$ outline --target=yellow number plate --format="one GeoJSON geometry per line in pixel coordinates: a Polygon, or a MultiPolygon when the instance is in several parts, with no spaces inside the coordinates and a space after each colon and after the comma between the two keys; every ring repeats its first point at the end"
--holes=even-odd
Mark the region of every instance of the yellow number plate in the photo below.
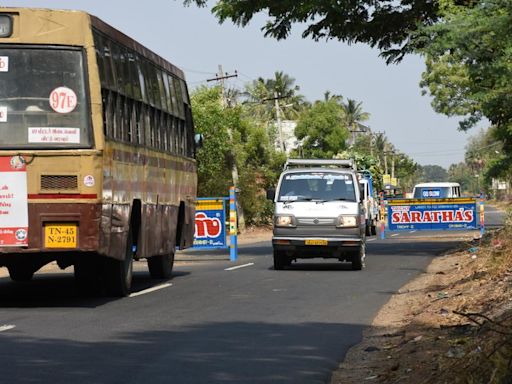
{"type": "Polygon", "coordinates": [[[46,224],[44,228],[45,248],[77,248],[77,225],[75,224],[61,223],[55,224],[46,224]]]}
{"type": "Polygon", "coordinates": [[[305,240],[305,245],[315,245],[324,246],[328,245],[328,241],[327,240],[319,239],[308,239],[310,240],[305,240]]]}

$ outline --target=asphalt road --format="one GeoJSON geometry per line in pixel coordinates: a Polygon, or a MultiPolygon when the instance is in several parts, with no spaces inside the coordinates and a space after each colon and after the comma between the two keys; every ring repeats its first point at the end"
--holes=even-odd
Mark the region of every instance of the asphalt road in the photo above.
{"type": "Polygon", "coordinates": [[[0,383],[325,383],[351,346],[360,340],[363,329],[370,324],[378,309],[404,284],[426,269],[433,257],[459,244],[462,233],[453,232],[420,237],[415,233],[401,233],[383,240],[377,237],[368,242],[366,268],[361,271],[351,271],[348,264],[319,260],[301,262],[284,271],[273,271],[270,242],[259,242],[241,247],[239,261],[231,263],[225,252],[187,252],[176,265],[173,278],[168,281],[151,280],[144,263],[137,263],[133,289],[135,296],[122,299],[88,298],[77,296],[71,269],[60,273],[37,274],[32,283],[12,283],[9,278],[0,278],[0,383]]]}

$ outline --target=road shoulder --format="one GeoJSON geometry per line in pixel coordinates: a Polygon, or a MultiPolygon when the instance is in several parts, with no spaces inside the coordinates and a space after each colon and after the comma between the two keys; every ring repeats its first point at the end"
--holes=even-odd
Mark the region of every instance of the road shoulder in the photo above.
{"type": "MultiPolygon", "coordinates": [[[[483,357],[486,351],[494,348],[489,334],[482,340],[482,327],[476,324],[491,323],[484,318],[497,322],[512,309],[512,291],[511,246],[511,242],[505,233],[497,233],[480,244],[468,243],[460,250],[434,259],[427,271],[400,289],[378,313],[371,326],[364,333],[362,342],[352,348],[331,378],[331,384],[351,384],[368,382],[379,383],[415,383],[419,380],[424,383],[452,382],[447,378],[469,375],[469,362],[473,363],[483,357]]],[[[477,368],[483,364],[479,361],[477,368]]]]}

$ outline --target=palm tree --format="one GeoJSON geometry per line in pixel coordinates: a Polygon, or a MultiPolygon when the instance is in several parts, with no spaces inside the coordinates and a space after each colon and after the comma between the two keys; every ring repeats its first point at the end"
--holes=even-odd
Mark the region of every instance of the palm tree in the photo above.
{"type": "Polygon", "coordinates": [[[369,113],[363,111],[362,106],[362,102],[358,102],[352,99],[347,99],[347,103],[343,103],[342,106],[345,114],[344,121],[350,132],[352,132],[352,146],[355,142],[356,133],[360,131],[361,122],[368,120],[370,115],[369,113]]]}
{"type": "Polygon", "coordinates": [[[248,103],[255,105],[251,108],[255,113],[255,115],[267,121],[275,120],[276,112],[276,105],[275,101],[277,96],[278,101],[284,100],[277,105],[285,104],[287,108],[281,108],[282,118],[290,120],[296,118],[303,108],[305,100],[303,95],[297,94],[300,89],[299,85],[294,85],[295,79],[286,74],[281,71],[276,71],[273,79],[264,79],[261,77],[254,81],[246,87],[246,93],[248,96],[248,103]]]}

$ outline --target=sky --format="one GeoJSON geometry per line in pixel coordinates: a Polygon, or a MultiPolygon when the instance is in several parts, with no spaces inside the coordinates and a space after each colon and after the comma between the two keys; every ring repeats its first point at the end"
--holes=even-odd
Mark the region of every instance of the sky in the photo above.
{"type": "Polygon", "coordinates": [[[325,91],[362,102],[363,109],[371,115],[366,123],[375,132],[384,132],[399,151],[405,153],[421,165],[439,165],[446,168],[451,164],[463,161],[468,138],[478,132],[463,133],[457,130],[459,120],[435,113],[430,105],[430,97],[421,95],[419,84],[424,66],[423,60],[417,56],[406,57],[400,65],[387,65],[379,55],[379,51],[360,44],[351,46],[335,40],[315,42],[301,37],[303,25],[297,25],[289,38],[282,41],[264,37],[260,29],[266,19],[264,15],[258,16],[248,27],[240,28],[229,22],[220,25],[208,9],[192,6],[184,8],[182,0],[153,0],[149,1],[119,0],[8,0],[2,2],[2,6],[84,10],[94,15],[138,41],[161,56],[184,70],[190,89],[203,85],[214,85],[208,79],[214,78],[221,64],[224,73],[233,74],[237,71],[238,76],[227,81],[225,86],[243,89],[246,84],[259,77],[273,78],[276,71],[281,71],[293,78],[308,101],[323,99],[325,91]]]}

